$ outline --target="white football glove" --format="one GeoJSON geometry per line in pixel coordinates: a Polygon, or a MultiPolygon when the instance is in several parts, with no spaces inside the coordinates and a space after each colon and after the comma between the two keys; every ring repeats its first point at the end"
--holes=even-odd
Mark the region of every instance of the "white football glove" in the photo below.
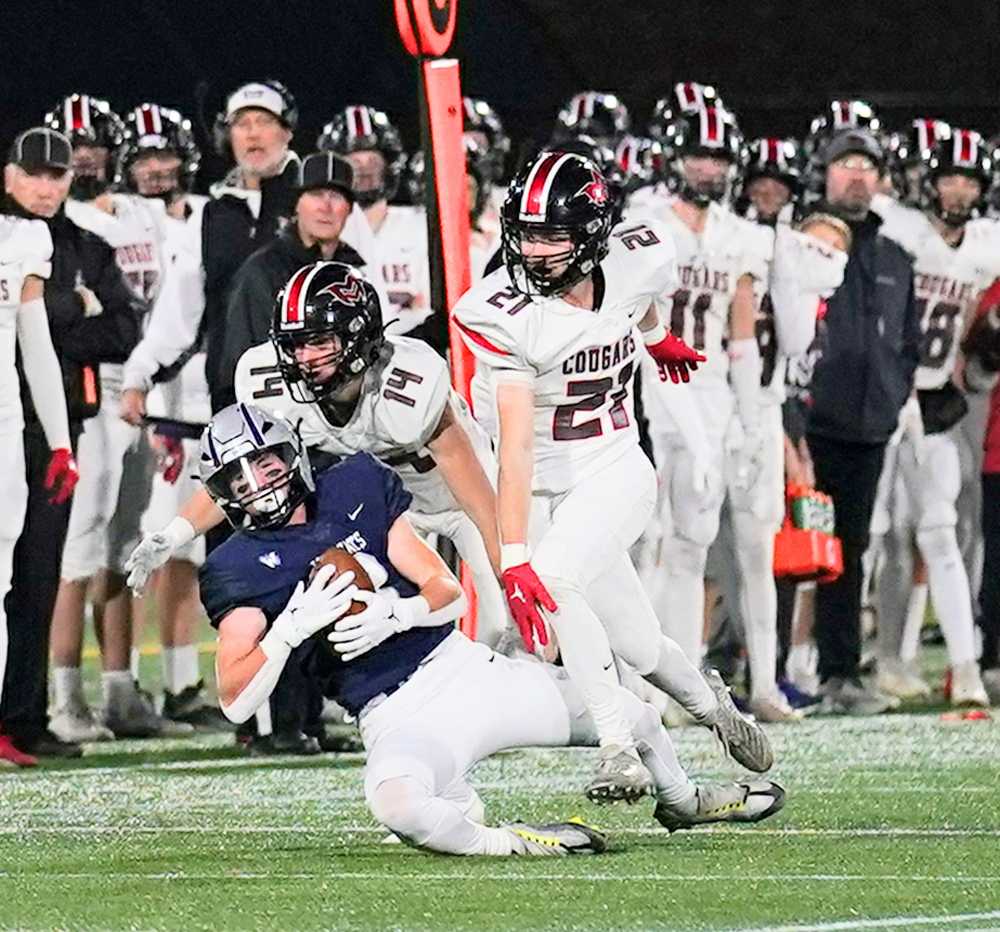
{"type": "Polygon", "coordinates": [[[136,596],[141,595],[152,573],[166,563],[176,551],[194,539],[195,531],[192,524],[179,515],[160,531],[144,536],[126,560],[124,567],[127,577],[127,584],[136,596]]]}
{"type": "Polygon", "coordinates": [[[359,596],[359,591],[354,584],[354,572],[347,572],[336,576],[336,566],[326,565],[320,568],[308,586],[300,581],[282,612],[275,621],[270,631],[291,649],[298,647],[302,642],[338,619],[349,609],[351,602],[359,596]]]}
{"type": "Polygon", "coordinates": [[[410,629],[414,621],[409,617],[404,600],[393,589],[374,592],[357,590],[355,598],[367,604],[365,611],[341,618],[327,637],[345,662],[352,660],[379,645],[393,635],[410,629]]]}

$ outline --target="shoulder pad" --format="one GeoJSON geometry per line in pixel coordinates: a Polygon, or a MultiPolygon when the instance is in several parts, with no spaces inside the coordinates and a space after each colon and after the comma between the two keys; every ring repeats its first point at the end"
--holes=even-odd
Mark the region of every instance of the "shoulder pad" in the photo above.
{"type": "Polygon", "coordinates": [[[676,273],[676,250],[671,232],[664,222],[649,217],[620,222],[611,232],[608,261],[619,265],[638,294],[648,293],[652,298],[674,288],[676,273]]]}
{"type": "Polygon", "coordinates": [[[386,341],[392,350],[390,358],[383,363],[377,388],[379,394],[374,407],[376,421],[386,437],[403,447],[418,449],[424,446],[436,430],[449,397],[451,386],[450,374],[447,363],[428,345],[419,340],[398,336],[390,336],[386,341]]]}
{"type": "Polygon", "coordinates": [[[478,360],[495,368],[530,369],[519,347],[519,340],[534,301],[515,291],[505,268],[499,268],[474,286],[460,299],[453,312],[453,317],[466,345],[478,360]]]}

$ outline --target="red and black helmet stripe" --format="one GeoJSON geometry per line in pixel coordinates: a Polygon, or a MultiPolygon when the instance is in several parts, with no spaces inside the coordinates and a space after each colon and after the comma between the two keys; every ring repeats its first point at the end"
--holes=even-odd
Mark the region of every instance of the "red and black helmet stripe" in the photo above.
{"type": "Polygon", "coordinates": [[[367,106],[350,106],[346,108],[346,123],[349,137],[353,138],[366,137],[372,135],[373,129],[371,117],[367,106]]]}
{"type": "Polygon", "coordinates": [[[722,122],[718,110],[714,107],[708,107],[701,110],[699,114],[701,144],[706,147],[713,148],[719,147],[722,143],[722,122]]]}
{"type": "Polygon", "coordinates": [[[519,209],[520,220],[543,223],[547,218],[549,193],[558,171],[567,161],[578,158],[574,154],[559,152],[546,153],[534,163],[526,179],[519,209]]]}
{"type": "Polygon", "coordinates": [[[281,308],[281,321],[282,331],[300,329],[305,326],[305,302],[308,291],[308,284],[322,265],[314,264],[302,268],[294,274],[284,291],[281,308]]]}
{"type": "Polygon", "coordinates": [[[66,132],[85,131],[91,129],[91,113],[90,98],[86,95],[73,94],[64,101],[64,117],[66,132]]]}
{"type": "Polygon", "coordinates": [[[954,134],[953,163],[958,166],[976,166],[978,151],[978,145],[977,134],[965,129],[957,129],[954,134]]]}
{"type": "Polygon", "coordinates": [[[144,104],[135,109],[136,124],[140,132],[140,136],[158,135],[162,135],[162,122],[158,105],[152,104],[144,104]]]}

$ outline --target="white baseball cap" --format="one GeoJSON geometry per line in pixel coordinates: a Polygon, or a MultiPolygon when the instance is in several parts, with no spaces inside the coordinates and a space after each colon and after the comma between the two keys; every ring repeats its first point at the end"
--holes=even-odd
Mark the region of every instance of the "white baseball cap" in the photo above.
{"type": "Polygon", "coordinates": [[[263,109],[273,114],[284,122],[285,118],[286,102],[278,90],[266,84],[256,82],[243,85],[230,95],[226,104],[226,120],[230,122],[236,112],[242,109],[251,108],[263,109]]]}

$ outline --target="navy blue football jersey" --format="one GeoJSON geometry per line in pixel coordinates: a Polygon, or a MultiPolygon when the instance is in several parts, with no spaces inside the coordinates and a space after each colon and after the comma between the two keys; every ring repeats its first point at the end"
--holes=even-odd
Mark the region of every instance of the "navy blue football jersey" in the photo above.
{"type": "MultiPolygon", "coordinates": [[[[284,609],[298,582],[307,578],[312,560],[335,544],[351,553],[366,552],[378,560],[388,571],[388,582],[403,598],[418,594],[418,588],[398,572],[388,561],[388,532],[395,521],[410,507],[411,497],[396,474],[366,453],[357,453],[316,474],[316,494],[308,501],[309,517],[306,523],[274,530],[237,532],[209,555],[200,572],[201,599],[212,624],[215,628],[230,611],[241,606],[258,608],[265,616],[268,628],[284,609]]],[[[325,680],[325,693],[356,715],[372,697],[392,689],[410,676],[424,658],[454,629],[451,623],[436,627],[417,628],[391,636],[378,647],[345,664],[315,640],[303,663],[307,672],[325,680]]]]}

